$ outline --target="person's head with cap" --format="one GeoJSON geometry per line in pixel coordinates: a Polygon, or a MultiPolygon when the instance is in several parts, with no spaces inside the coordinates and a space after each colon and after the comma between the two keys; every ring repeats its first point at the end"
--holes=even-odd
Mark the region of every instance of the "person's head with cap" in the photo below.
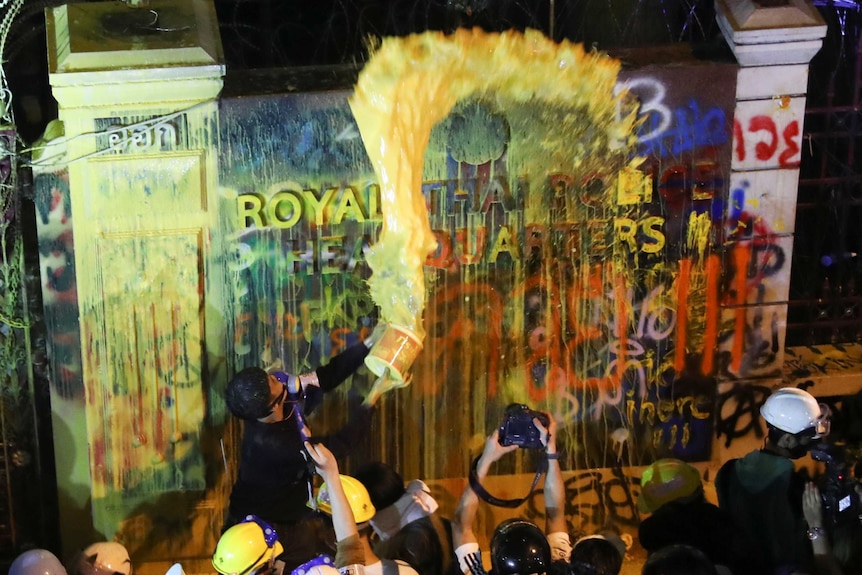
{"type": "Polygon", "coordinates": [[[644,470],[641,476],[641,492],[638,498],[638,509],[643,514],[651,514],[667,503],[674,501],[694,501],[703,497],[703,491],[701,477],[699,471],[689,464],[678,459],[666,458],[655,461],[644,470]]]}
{"type": "Polygon", "coordinates": [[[534,523],[521,519],[508,519],[500,523],[496,528],[490,541],[490,552],[493,575],[534,575],[545,574],[551,566],[552,559],[550,546],[544,533],[534,523]]]}
{"type": "Polygon", "coordinates": [[[690,545],[674,544],[665,547],[650,555],[642,568],[641,575],[719,575],[718,571],[715,566],[702,551],[690,545]]]}
{"type": "Polygon", "coordinates": [[[216,571],[222,575],[260,575],[271,572],[274,567],[276,558],[285,550],[279,540],[275,529],[259,518],[253,515],[249,515],[241,522],[229,528],[221,535],[212,558],[212,564],[216,571]]]}
{"type": "Polygon", "coordinates": [[[831,425],[831,410],[824,404],[818,402],[816,398],[806,391],[791,387],[787,387],[778,390],[771,394],[761,407],[760,412],[767,426],[767,440],[764,449],[773,453],[792,459],[798,459],[806,455],[816,443],[829,434],[831,425]]]}
{"type": "Polygon", "coordinates": [[[339,575],[339,571],[335,567],[334,559],[327,555],[319,555],[291,570],[290,575],[339,575]]]}
{"type": "MultiPolygon", "coordinates": [[[[370,521],[374,517],[376,510],[372,502],[368,491],[360,481],[351,476],[339,474],[340,483],[346,497],[360,536],[365,537],[370,537],[372,531],[370,521]]],[[[332,512],[331,499],[327,482],[323,482],[320,487],[316,499],[318,509],[331,516],[332,512]]]]}
{"type": "Polygon", "coordinates": [[[621,570],[626,551],[626,545],[620,537],[611,533],[601,533],[582,537],[575,542],[570,555],[570,571],[572,575],[618,575],[621,570]]]}
{"type": "Polygon", "coordinates": [[[67,571],[57,557],[51,552],[44,549],[38,548],[25,551],[16,557],[9,567],[8,575],[67,575],[67,571]]]}

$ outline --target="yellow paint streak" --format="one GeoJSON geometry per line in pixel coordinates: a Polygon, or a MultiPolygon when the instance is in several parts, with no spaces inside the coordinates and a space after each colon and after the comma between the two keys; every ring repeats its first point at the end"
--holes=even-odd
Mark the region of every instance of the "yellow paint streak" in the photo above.
{"type": "Polygon", "coordinates": [[[693,250],[696,255],[700,258],[705,257],[707,248],[709,244],[709,235],[712,224],[712,221],[708,213],[697,214],[692,212],[689,218],[688,230],[686,243],[689,250],[693,250]]]}
{"type": "MultiPolygon", "coordinates": [[[[600,53],[586,53],[581,45],[565,42],[557,44],[536,31],[493,33],[462,29],[449,36],[436,32],[384,40],[363,70],[349,102],[379,182],[383,221],[380,238],[366,256],[373,273],[369,281],[371,297],[380,307],[383,320],[405,326],[424,340],[422,317],[425,304],[424,260],[436,247],[436,240],[430,229],[427,210],[421,189],[424,154],[433,125],[444,118],[458,101],[471,96],[493,95],[501,108],[522,106],[531,102],[544,102],[580,113],[566,115],[570,122],[590,123],[600,129],[596,137],[615,142],[630,143],[632,117],[618,118],[620,96],[612,95],[620,63],[600,53]]],[[[563,155],[557,138],[566,131],[557,123],[558,134],[534,134],[530,144],[537,153],[524,156],[543,162],[548,155],[563,155]]],[[[582,154],[568,153],[568,159],[587,156],[588,144],[582,154]]],[[[535,173],[528,165],[522,173],[535,173]]]]}

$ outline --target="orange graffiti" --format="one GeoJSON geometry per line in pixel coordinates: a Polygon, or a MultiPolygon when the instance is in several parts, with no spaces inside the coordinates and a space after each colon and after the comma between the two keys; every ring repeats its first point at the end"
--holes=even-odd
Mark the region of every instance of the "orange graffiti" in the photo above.
{"type": "Polygon", "coordinates": [[[748,246],[743,244],[737,244],[733,250],[733,259],[736,270],[735,283],[735,303],[739,306],[735,312],[735,318],[734,335],[732,351],[731,369],[736,373],[740,369],[744,347],[744,339],[746,323],[746,310],[744,306],[746,299],[747,273],[746,273],[750,250],[748,246]]]}

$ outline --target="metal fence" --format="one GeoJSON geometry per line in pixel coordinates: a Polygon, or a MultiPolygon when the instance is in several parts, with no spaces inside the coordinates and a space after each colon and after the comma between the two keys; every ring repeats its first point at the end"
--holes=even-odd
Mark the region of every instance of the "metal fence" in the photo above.
{"type": "Polygon", "coordinates": [[[862,37],[862,8],[858,2],[822,2],[818,6],[828,25],[828,32],[822,49],[811,63],[804,129],[786,344],[793,345],[837,344],[862,341],[862,294],[862,217],[862,179],[858,167],[862,145],[862,37]]]}

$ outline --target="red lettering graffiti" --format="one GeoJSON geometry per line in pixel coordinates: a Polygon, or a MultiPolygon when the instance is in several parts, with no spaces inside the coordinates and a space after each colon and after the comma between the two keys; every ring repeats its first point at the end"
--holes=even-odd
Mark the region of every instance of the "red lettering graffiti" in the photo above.
{"type": "Polygon", "coordinates": [[[750,118],[746,131],[738,120],[734,120],[734,138],[736,158],[739,162],[744,162],[747,157],[747,145],[753,145],[754,155],[759,162],[766,162],[776,159],[780,167],[796,167],[799,163],[800,145],[798,139],[800,135],[800,129],[798,120],[791,120],[782,130],[779,138],[779,128],[774,119],[766,115],[758,115],[750,118]],[[751,141],[746,142],[746,134],[750,135],[751,141]]]}
{"type": "Polygon", "coordinates": [[[784,167],[795,166],[799,164],[799,160],[792,161],[800,152],[800,147],[795,138],[799,135],[799,126],[797,121],[793,121],[785,127],[782,133],[783,139],[787,147],[781,154],[779,158],[779,164],[784,167]]]}

